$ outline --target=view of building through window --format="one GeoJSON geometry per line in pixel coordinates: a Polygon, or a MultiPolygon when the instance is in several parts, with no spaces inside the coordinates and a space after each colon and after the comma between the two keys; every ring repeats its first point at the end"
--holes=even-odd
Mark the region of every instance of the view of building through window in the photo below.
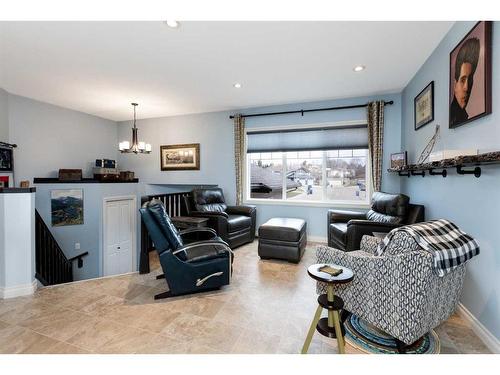
{"type": "Polygon", "coordinates": [[[306,201],[366,201],[367,197],[366,190],[367,164],[368,149],[359,150],[340,150],[306,151],[259,153],[249,153],[250,197],[257,199],[280,199],[306,201]],[[285,194],[282,193],[285,186],[285,194]]]}

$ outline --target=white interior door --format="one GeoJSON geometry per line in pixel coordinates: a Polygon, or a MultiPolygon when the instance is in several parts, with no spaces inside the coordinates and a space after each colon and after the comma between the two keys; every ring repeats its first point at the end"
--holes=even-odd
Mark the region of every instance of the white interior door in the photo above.
{"type": "Polygon", "coordinates": [[[121,200],[105,201],[105,210],[104,231],[105,235],[104,258],[104,276],[127,273],[134,271],[133,250],[134,228],[133,219],[134,215],[133,204],[133,200],[127,199],[121,200]]]}

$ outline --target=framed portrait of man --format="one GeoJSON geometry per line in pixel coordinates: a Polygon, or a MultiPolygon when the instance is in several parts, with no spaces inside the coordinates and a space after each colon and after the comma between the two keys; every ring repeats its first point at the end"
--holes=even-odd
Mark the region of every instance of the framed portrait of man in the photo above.
{"type": "Polygon", "coordinates": [[[450,53],[449,104],[449,127],[454,128],[463,125],[476,119],[491,113],[491,37],[492,21],[479,21],[472,29],[458,44],[450,53]]]}

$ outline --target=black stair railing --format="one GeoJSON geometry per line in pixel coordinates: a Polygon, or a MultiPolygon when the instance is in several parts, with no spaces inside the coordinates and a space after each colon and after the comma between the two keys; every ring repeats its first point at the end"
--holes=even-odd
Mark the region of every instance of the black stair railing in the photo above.
{"type": "MultiPolygon", "coordinates": [[[[187,216],[187,209],[183,198],[190,195],[190,192],[175,192],[177,193],[160,194],[144,196],[141,199],[141,206],[146,202],[155,199],[159,199],[164,203],[166,210],[170,217],[183,216],[187,216]]],[[[141,247],[139,271],[142,274],[150,272],[149,261],[149,251],[154,248],[152,241],[144,224],[141,219],[141,247]]]]}
{"type": "Polygon", "coordinates": [[[65,255],[37,210],[35,210],[35,255],[36,277],[44,286],[65,283],[73,281],[73,267],[72,262],[78,259],[78,266],[80,269],[83,265],[82,257],[88,255],[88,251],[80,254],[75,257],[68,259],[65,255]]]}

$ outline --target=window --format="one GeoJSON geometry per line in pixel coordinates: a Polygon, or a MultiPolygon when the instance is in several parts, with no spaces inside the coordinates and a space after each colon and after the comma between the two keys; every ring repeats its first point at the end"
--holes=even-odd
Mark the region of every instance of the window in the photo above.
{"type": "Polygon", "coordinates": [[[323,201],[358,202],[367,202],[367,163],[368,149],[358,149],[354,150],[339,150],[309,151],[278,153],[249,153],[250,199],[283,199],[291,201],[314,201],[319,202],[323,201]],[[286,183],[285,196],[283,196],[283,189],[286,183]]]}
{"type": "MultiPolygon", "coordinates": [[[[295,202],[311,202],[368,203],[367,185],[368,179],[368,158],[367,137],[363,139],[362,135],[358,134],[350,141],[345,129],[354,134],[352,126],[332,129],[319,129],[299,131],[294,130],[292,134],[283,134],[283,130],[263,133],[265,132],[248,133],[247,152],[247,189],[249,199],[268,199],[295,202]],[[315,140],[310,141],[313,135],[309,132],[319,133],[315,140]],[[311,149],[304,149],[303,143],[310,143],[311,149]],[[320,149],[316,148],[314,142],[317,146],[319,140],[324,148],[320,149]],[[329,145],[340,148],[325,147],[329,145]],[[348,144],[352,148],[344,148],[348,144]]],[[[362,127],[357,126],[356,129],[363,129],[366,133],[366,126],[362,127]]]]}

